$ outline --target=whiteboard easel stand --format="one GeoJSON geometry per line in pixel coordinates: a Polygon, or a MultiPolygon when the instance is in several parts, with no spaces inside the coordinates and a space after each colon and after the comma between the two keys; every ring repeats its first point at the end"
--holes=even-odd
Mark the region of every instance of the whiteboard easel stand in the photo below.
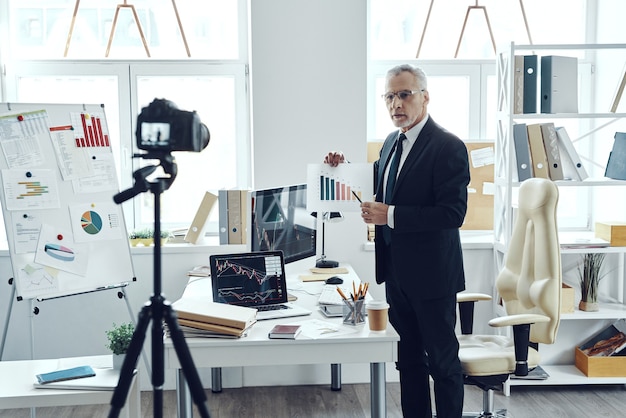
{"type": "Polygon", "coordinates": [[[11,314],[13,301],[15,297],[16,289],[15,291],[14,279],[10,278],[7,283],[12,287],[11,294],[8,305],[8,308],[6,316],[5,321],[2,337],[0,344],[0,361],[2,361],[3,354],[5,345],[7,332],[11,314]]]}
{"type": "MultiPolygon", "coordinates": [[[[8,282],[12,287],[11,294],[4,326],[0,348],[0,362],[2,359],[12,311],[13,302],[15,298],[16,288],[15,280],[12,277],[8,282]]],[[[116,286],[110,286],[105,289],[97,289],[96,291],[119,289],[117,293],[118,298],[125,300],[127,308],[132,324],[136,326],[135,314],[133,312],[128,299],[126,291],[127,283],[121,283],[116,286]]],[[[39,308],[35,304],[35,300],[34,298],[30,300],[31,307],[29,317],[30,315],[30,337],[31,359],[34,359],[35,355],[35,348],[34,316],[38,315],[40,311],[39,308]]],[[[147,372],[151,374],[150,366],[144,351],[142,350],[142,355],[147,372]]],[[[79,295],[77,293],[72,295],[63,296],[63,297],[79,295]]],[[[36,299],[41,302],[47,299],[36,299]]],[[[83,293],[92,293],[92,291],[83,293]]]]}

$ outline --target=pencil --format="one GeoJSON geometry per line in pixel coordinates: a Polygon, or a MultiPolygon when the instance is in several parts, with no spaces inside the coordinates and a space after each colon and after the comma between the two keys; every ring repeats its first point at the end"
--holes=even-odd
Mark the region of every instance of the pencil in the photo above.
{"type": "Polygon", "coordinates": [[[346,300],[348,299],[340,287],[336,287],[336,289],[343,299],[346,300]]]}
{"type": "Polygon", "coordinates": [[[353,196],[357,199],[359,203],[362,203],[362,201],[359,197],[354,191],[353,189],[352,192],[353,196]]]}

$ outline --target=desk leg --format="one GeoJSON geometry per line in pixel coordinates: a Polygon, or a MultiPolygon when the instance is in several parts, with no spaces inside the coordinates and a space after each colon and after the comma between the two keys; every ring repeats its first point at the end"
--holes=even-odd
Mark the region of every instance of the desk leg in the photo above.
{"type": "Polygon", "coordinates": [[[212,392],[215,393],[221,393],[222,391],[222,369],[220,368],[211,368],[211,384],[212,392]]]}
{"type": "Polygon", "coordinates": [[[335,363],[331,364],[331,390],[334,391],[340,391],[341,389],[341,364],[333,364],[335,363]]]}
{"type": "Polygon", "coordinates": [[[193,416],[192,403],[191,394],[189,389],[182,369],[179,369],[177,372],[176,388],[177,400],[177,404],[178,418],[192,418],[193,416]]]}
{"type": "Polygon", "coordinates": [[[372,418],[386,418],[386,388],[385,363],[370,363],[370,375],[371,413],[372,418]]]}

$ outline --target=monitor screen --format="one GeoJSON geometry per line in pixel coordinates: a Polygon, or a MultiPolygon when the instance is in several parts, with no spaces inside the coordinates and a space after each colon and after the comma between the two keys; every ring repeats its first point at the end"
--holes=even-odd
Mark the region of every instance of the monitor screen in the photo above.
{"type": "Polygon", "coordinates": [[[307,197],[306,184],[302,184],[254,191],[251,197],[251,251],[275,251],[279,250],[283,252],[285,264],[316,255],[316,219],[306,209],[306,201],[307,197]]]}

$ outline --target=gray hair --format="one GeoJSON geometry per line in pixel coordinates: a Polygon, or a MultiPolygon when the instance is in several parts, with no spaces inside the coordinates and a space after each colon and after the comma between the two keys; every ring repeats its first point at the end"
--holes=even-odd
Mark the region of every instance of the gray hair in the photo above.
{"type": "Polygon", "coordinates": [[[427,90],[427,77],[425,73],[421,68],[413,66],[409,64],[402,64],[389,69],[386,76],[386,80],[399,75],[403,72],[408,72],[412,74],[415,78],[418,84],[421,89],[427,90]]]}

